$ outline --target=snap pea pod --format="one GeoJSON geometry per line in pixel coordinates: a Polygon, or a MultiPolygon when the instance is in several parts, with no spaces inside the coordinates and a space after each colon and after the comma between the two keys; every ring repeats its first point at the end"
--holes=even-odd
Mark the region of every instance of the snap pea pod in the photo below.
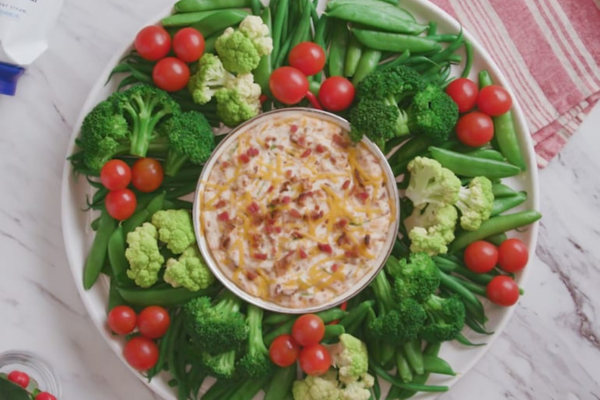
{"type": "Polygon", "coordinates": [[[338,7],[355,6],[373,8],[387,13],[401,20],[405,20],[415,22],[416,20],[414,16],[404,8],[398,6],[398,2],[393,3],[393,0],[387,1],[383,0],[332,0],[327,2],[326,11],[331,11],[338,7]],[[384,3],[391,3],[392,5],[384,3]]]}
{"type": "Polygon", "coordinates": [[[371,73],[376,70],[378,64],[381,59],[382,54],[379,50],[367,49],[363,51],[356,69],[355,73],[353,77],[352,82],[354,86],[358,85],[365,77],[371,73]]]}
{"type": "Polygon", "coordinates": [[[379,30],[390,32],[414,35],[419,35],[427,29],[427,25],[423,25],[409,20],[399,19],[396,12],[391,12],[391,9],[400,10],[399,8],[391,7],[378,8],[355,4],[348,4],[344,5],[340,5],[330,9],[327,13],[328,17],[335,18],[373,28],[379,30]]]}
{"type": "Polygon", "coordinates": [[[483,222],[479,229],[475,231],[463,231],[457,234],[454,241],[449,245],[449,253],[453,254],[467,246],[474,241],[481,240],[490,236],[526,226],[539,220],[542,216],[539,212],[532,210],[520,212],[505,215],[501,215],[493,217],[483,222]]]}
{"type": "Polygon", "coordinates": [[[246,17],[251,14],[244,10],[230,9],[232,10],[221,10],[216,12],[194,24],[190,26],[203,34],[203,36],[208,37],[217,32],[238,24],[246,17]]]}
{"type": "MultiPolygon", "coordinates": [[[[271,54],[269,54],[261,57],[258,67],[253,71],[254,78],[255,82],[261,86],[261,90],[264,95],[270,93],[269,84],[269,78],[271,74],[272,70],[272,63],[271,54]]],[[[272,27],[271,11],[268,7],[263,10],[261,17],[263,23],[267,26],[269,30],[269,34],[273,34],[272,27]]]]}
{"type": "MultiPolygon", "coordinates": [[[[413,373],[408,362],[407,358],[404,353],[404,351],[400,346],[396,351],[396,364],[398,372],[397,376],[398,375],[402,381],[408,383],[413,380],[413,373]]],[[[386,399],[394,398],[392,393],[390,390],[390,394],[386,399]]]]}
{"type": "Polygon", "coordinates": [[[327,35],[328,27],[328,19],[326,15],[322,15],[319,20],[315,28],[314,42],[322,47],[320,48],[326,49],[325,39],[327,35]]]}
{"type": "Polygon", "coordinates": [[[189,26],[200,21],[216,12],[214,9],[210,11],[192,12],[188,13],[174,14],[162,19],[161,24],[165,27],[182,27],[189,26]]]}
{"type": "MultiPolygon", "coordinates": [[[[502,153],[510,163],[516,166],[521,170],[526,170],[526,164],[519,144],[512,111],[509,110],[507,113],[492,118],[494,123],[494,137],[499,148],[502,153]]],[[[479,72],[479,78],[480,88],[494,84],[488,71],[483,70],[479,72]]]]}
{"type": "Polygon", "coordinates": [[[334,21],[333,25],[331,45],[329,49],[328,61],[329,71],[329,76],[344,76],[344,66],[349,38],[349,33],[345,24],[341,21],[334,21]]]}
{"type": "Polygon", "coordinates": [[[175,3],[174,8],[177,13],[184,13],[206,11],[231,8],[249,8],[251,5],[251,0],[181,0],[175,3]]]}
{"type": "Polygon", "coordinates": [[[337,324],[335,325],[326,325],[325,330],[325,332],[323,338],[325,341],[338,338],[341,335],[345,333],[345,327],[341,325],[337,324]]]}
{"type": "Polygon", "coordinates": [[[476,149],[478,150],[474,150],[463,153],[471,157],[474,157],[486,159],[499,161],[503,162],[505,161],[505,157],[499,152],[495,150],[491,149],[476,149]]]}
{"type": "Polygon", "coordinates": [[[505,233],[501,233],[499,234],[493,235],[486,238],[485,237],[485,241],[489,242],[495,245],[496,246],[498,246],[507,239],[507,235],[505,233]]]}
{"type": "MultiPolygon", "coordinates": [[[[291,320],[278,327],[263,337],[265,345],[269,346],[276,337],[283,334],[287,334],[291,333],[292,327],[297,318],[291,320]]],[[[331,322],[342,318],[348,314],[347,312],[342,310],[339,308],[333,308],[315,314],[320,317],[323,321],[326,324],[331,322]]]]}
{"type": "Polygon", "coordinates": [[[105,208],[102,208],[101,215],[96,234],[85,264],[83,276],[83,284],[85,289],[87,290],[91,288],[97,280],[106,261],[107,255],[108,244],[110,237],[116,228],[117,222],[108,213],[105,208]]]}
{"type": "Polygon", "coordinates": [[[297,375],[296,362],[292,365],[285,368],[277,368],[271,380],[265,390],[264,400],[285,400],[288,394],[291,392],[293,383],[295,380],[297,375]]]}
{"type": "Polygon", "coordinates": [[[492,187],[492,190],[495,198],[511,196],[515,195],[517,192],[513,189],[508,186],[501,183],[494,183],[492,187]]]}
{"type": "Polygon", "coordinates": [[[260,16],[261,15],[262,5],[260,1],[261,0],[251,0],[251,6],[252,14],[256,16],[260,16]]]}
{"type": "Polygon", "coordinates": [[[414,36],[396,33],[381,32],[354,28],[352,32],[363,45],[371,49],[382,51],[402,52],[408,50],[412,53],[418,53],[442,50],[439,43],[426,37],[414,36]]]}
{"type": "Polygon", "coordinates": [[[111,285],[113,281],[120,287],[130,287],[135,286],[134,282],[128,277],[127,272],[129,268],[129,262],[125,256],[126,246],[126,241],[122,224],[112,233],[109,239],[108,246],[108,256],[112,272],[111,285]]]}
{"type": "Polygon", "coordinates": [[[417,338],[403,344],[404,354],[409,364],[412,369],[416,374],[420,374],[424,373],[424,369],[423,358],[421,348],[421,340],[417,338]]]}
{"type": "Polygon", "coordinates": [[[349,44],[347,49],[344,68],[344,76],[348,77],[352,77],[355,73],[362,55],[363,49],[362,45],[358,41],[353,35],[351,35],[349,44]]]}
{"type": "MultiPolygon", "coordinates": [[[[429,343],[423,352],[424,356],[437,356],[441,347],[441,343],[436,342],[434,343],[429,343]]],[[[418,391],[404,389],[400,391],[399,390],[397,398],[400,399],[407,399],[415,395],[418,391]]],[[[413,381],[414,384],[425,384],[428,379],[430,374],[426,372],[426,373],[419,375],[414,376],[413,381]]]]}
{"type": "Polygon", "coordinates": [[[275,325],[287,322],[294,318],[294,315],[290,314],[283,314],[275,313],[267,316],[263,319],[263,323],[270,325],[275,325]]]}
{"type": "Polygon", "coordinates": [[[491,213],[491,216],[496,216],[521,204],[527,200],[527,193],[523,191],[517,193],[513,196],[504,197],[500,198],[494,200],[491,213]]]}
{"type": "Polygon", "coordinates": [[[440,163],[444,167],[449,169],[456,174],[467,177],[471,177],[484,176],[490,179],[494,179],[508,177],[518,175],[521,171],[519,168],[511,164],[494,160],[489,160],[471,156],[432,146],[428,148],[433,158],[440,163]]]}
{"type": "Polygon", "coordinates": [[[423,360],[425,372],[430,373],[434,373],[446,375],[455,376],[456,374],[448,362],[444,360],[437,356],[427,355],[423,355],[423,360]]]}
{"type": "Polygon", "coordinates": [[[153,214],[158,211],[162,209],[166,194],[167,193],[163,192],[152,199],[145,208],[133,214],[130,218],[123,222],[123,234],[126,239],[128,233],[132,231],[139,226],[140,226],[145,222],[149,221],[153,214]]]}
{"type": "Polygon", "coordinates": [[[371,300],[366,300],[368,301],[364,301],[355,307],[351,309],[349,313],[339,321],[339,325],[343,326],[350,333],[352,333],[359,328],[366,317],[368,312],[373,306],[375,302],[371,300]]]}
{"type": "Polygon", "coordinates": [[[109,291],[107,309],[107,315],[114,307],[125,304],[125,302],[118,291],[116,281],[113,279],[110,280],[109,291]]]}
{"type": "Polygon", "coordinates": [[[183,288],[174,288],[167,286],[156,288],[145,289],[127,288],[118,288],[119,293],[127,303],[133,306],[145,307],[152,305],[157,305],[165,307],[171,307],[180,305],[196,297],[211,295],[218,291],[219,285],[213,285],[206,289],[193,292],[183,288]]]}

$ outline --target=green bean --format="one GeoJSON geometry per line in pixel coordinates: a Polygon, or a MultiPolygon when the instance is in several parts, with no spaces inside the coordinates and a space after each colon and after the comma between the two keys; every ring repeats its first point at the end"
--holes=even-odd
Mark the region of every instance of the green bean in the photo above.
{"type": "Polygon", "coordinates": [[[349,33],[345,23],[341,21],[334,21],[333,26],[331,44],[329,51],[328,63],[329,69],[329,76],[343,76],[345,67],[344,65],[349,38],[349,33]]]}
{"type": "Polygon", "coordinates": [[[485,297],[487,296],[486,289],[486,288],[482,286],[459,277],[455,277],[464,287],[473,293],[480,296],[485,297]]]}
{"type": "Polygon", "coordinates": [[[290,366],[283,368],[277,368],[271,380],[265,390],[264,400],[284,400],[289,393],[291,392],[293,383],[297,377],[296,362],[290,366]]]}
{"type": "Polygon", "coordinates": [[[157,288],[142,289],[128,288],[118,288],[119,292],[125,301],[130,305],[144,307],[152,305],[157,305],[165,307],[170,307],[180,305],[194,298],[207,295],[214,294],[218,286],[214,285],[209,288],[193,292],[183,288],[173,288],[168,286],[157,288]]]}
{"type": "Polygon", "coordinates": [[[367,315],[368,310],[372,308],[375,302],[371,300],[366,300],[368,301],[364,301],[355,307],[344,317],[339,321],[339,325],[343,326],[350,333],[357,329],[363,322],[367,315]]]}
{"type": "Polygon", "coordinates": [[[100,218],[99,216],[98,218],[94,219],[90,224],[90,226],[93,231],[97,231],[99,226],[100,218]]]}
{"type": "Polygon", "coordinates": [[[164,27],[182,27],[189,26],[200,21],[205,18],[215,13],[217,11],[213,10],[214,11],[207,11],[184,13],[178,14],[174,14],[162,19],[161,22],[164,27]]]}
{"type": "Polygon", "coordinates": [[[328,25],[328,19],[326,15],[322,15],[316,25],[315,29],[314,42],[320,46],[326,51],[325,39],[327,35],[328,25]]]}
{"type": "Polygon", "coordinates": [[[428,32],[427,36],[430,37],[432,37],[436,36],[437,30],[437,23],[434,21],[430,21],[428,25],[428,32]]]}
{"type": "Polygon", "coordinates": [[[117,289],[117,285],[115,279],[110,279],[109,292],[107,310],[107,315],[114,307],[125,304],[125,302],[119,293],[117,289]]]}
{"type": "Polygon", "coordinates": [[[152,199],[145,208],[133,214],[130,218],[123,222],[123,233],[126,239],[128,233],[133,231],[137,227],[142,225],[145,222],[149,221],[153,214],[158,211],[162,209],[166,194],[167,193],[163,192],[152,199]]]}
{"type": "Polygon", "coordinates": [[[262,4],[261,4],[260,0],[251,0],[251,6],[252,14],[256,16],[260,16],[262,12],[261,13],[262,8],[262,4]]]}
{"type": "Polygon", "coordinates": [[[421,340],[417,338],[417,339],[412,340],[405,343],[403,345],[404,354],[409,364],[413,371],[417,374],[424,374],[424,367],[422,354],[421,347],[421,340]]]}
{"type": "Polygon", "coordinates": [[[430,39],[440,42],[444,42],[444,43],[457,41],[458,35],[454,34],[447,34],[433,35],[429,34],[426,36],[430,39]]]}
{"type": "Polygon", "coordinates": [[[363,47],[353,35],[351,35],[349,44],[347,49],[344,68],[344,76],[348,77],[352,77],[355,73],[357,68],[363,51],[363,47]]]}
{"type": "MultiPolygon", "coordinates": [[[[272,63],[271,54],[261,56],[261,59],[258,66],[253,72],[255,82],[261,86],[262,93],[267,95],[270,93],[269,84],[269,78],[271,74],[272,70],[272,63]]],[[[262,21],[269,29],[269,32],[272,36],[272,26],[271,11],[268,7],[263,10],[261,17],[262,21]]]]}
{"type": "Polygon", "coordinates": [[[320,90],[321,84],[320,82],[313,80],[312,81],[309,77],[309,90],[313,95],[318,96],[320,90]]]}
{"type": "Polygon", "coordinates": [[[405,63],[405,61],[409,59],[410,55],[410,51],[406,50],[403,52],[398,56],[392,60],[383,62],[378,65],[377,70],[386,70],[392,68],[394,68],[405,63]]]}
{"type": "Polygon", "coordinates": [[[87,290],[91,288],[97,280],[105,263],[107,255],[108,244],[110,237],[116,228],[117,223],[103,207],[101,214],[97,232],[87,258],[83,276],[83,284],[85,289],[87,290]]]}
{"type": "Polygon", "coordinates": [[[174,312],[170,312],[170,318],[171,322],[167,331],[164,336],[160,339],[158,343],[158,347],[159,355],[158,360],[154,367],[150,369],[147,373],[147,377],[149,381],[156,375],[161,371],[165,362],[168,349],[171,347],[171,341],[174,340],[174,333],[179,330],[180,326],[180,318],[182,321],[183,318],[181,313],[177,314],[174,312]]]}
{"type": "MultiPolygon", "coordinates": [[[[306,33],[310,31],[311,14],[312,6],[312,2],[309,0],[304,0],[304,6],[300,18],[297,22],[297,26],[293,33],[290,48],[291,50],[305,39],[306,33]]],[[[299,1],[301,0],[294,0],[299,1]]]]}
{"type": "Polygon", "coordinates": [[[251,14],[244,10],[230,9],[232,10],[221,10],[216,12],[194,24],[191,27],[202,33],[204,37],[209,37],[213,34],[240,23],[244,18],[251,14]]]}
{"type": "Polygon", "coordinates": [[[206,11],[231,8],[249,8],[251,5],[251,0],[181,0],[175,3],[174,8],[177,13],[182,13],[206,11]]]}
{"type": "Polygon", "coordinates": [[[463,299],[463,301],[467,310],[471,310],[480,320],[485,320],[485,313],[482,305],[478,298],[463,285],[455,277],[446,274],[440,270],[441,285],[449,289],[463,299]]]}
{"type": "Polygon", "coordinates": [[[465,41],[464,45],[465,47],[465,51],[466,59],[465,66],[461,74],[461,77],[464,78],[468,77],[470,73],[472,68],[473,58],[473,50],[472,45],[469,41],[465,41]]]}
{"type": "MultiPolygon", "coordinates": [[[[327,12],[328,12],[338,7],[345,7],[350,6],[367,7],[384,11],[392,15],[401,20],[416,22],[416,20],[414,16],[404,8],[398,7],[398,2],[392,3],[392,6],[385,4],[380,0],[332,0],[327,2],[327,12]]],[[[390,1],[383,1],[390,4],[390,1]]]]}
{"type": "Polygon", "coordinates": [[[229,392],[234,391],[239,383],[234,383],[229,380],[221,379],[215,382],[206,392],[201,399],[204,400],[215,400],[228,399],[228,396],[224,396],[229,392]]]}
{"type": "Polygon", "coordinates": [[[362,81],[365,77],[371,73],[376,70],[378,64],[381,59],[381,52],[377,50],[370,49],[366,49],[361,56],[354,75],[352,81],[353,85],[355,86],[362,81]]]}
{"type": "Polygon", "coordinates": [[[491,216],[496,216],[521,204],[527,200],[527,194],[524,190],[512,196],[499,198],[494,200],[492,209],[491,216]]]}
{"type": "Polygon", "coordinates": [[[285,39],[283,36],[283,28],[287,29],[287,26],[283,25],[284,19],[288,12],[288,8],[289,0],[280,0],[276,12],[275,17],[273,20],[273,32],[272,36],[273,40],[273,50],[271,55],[273,62],[277,59],[282,43],[285,39]]]}
{"type": "Polygon", "coordinates": [[[492,187],[493,193],[495,198],[511,196],[515,195],[517,192],[513,189],[508,186],[501,183],[494,183],[492,187]]]}
{"type": "Polygon", "coordinates": [[[493,235],[486,238],[484,240],[493,244],[496,246],[498,246],[507,239],[507,235],[505,233],[501,233],[499,234],[493,235]]]}
{"type": "Polygon", "coordinates": [[[270,325],[276,325],[284,323],[290,321],[293,317],[294,319],[294,315],[290,314],[284,314],[274,313],[267,316],[263,319],[263,323],[270,325]]]}
{"type": "Polygon", "coordinates": [[[268,375],[257,379],[249,379],[245,381],[238,388],[233,394],[227,397],[228,400],[251,400],[270,380],[272,376],[268,375]]]}
{"type": "MultiPolygon", "coordinates": [[[[297,318],[297,317],[280,326],[275,329],[263,337],[265,345],[269,346],[275,338],[283,334],[287,334],[291,333],[292,327],[297,318]]],[[[342,310],[339,308],[333,308],[315,314],[320,317],[323,321],[326,324],[331,322],[342,318],[348,314],[347,312],[342,310]]]]}
{"type": "Polygon", "coordinates": [[[471,157],[474,157],[486,159],[500,161],[505,161],[505,159],[503,155],[499,152],[495,150],[482,148],[483,149],[479,149],[470,151],[463,153],[471,157]]]}
{"type": "Polygon", "coordinates": [[[504,215],[496,216],[484,221],[478,230],[474,231],[463,231],[457,234],[454,241],[450,244],[449,253],[453,254],[462,249],[474,241],[481,240],[487,237],[514,229],[520,228],[538,221],[541,217],[540,213],[533,210],[504,215]]]}
{"type": "Polygon", "coordinates": [[[453,265],[451,271],[468,279],[474,282],[486,286],[496,275],[489,273],[480,274],[472,271],[467,268],[462,261],[453,261],[448,259],[448,256],[439,255],[433,257],[434,261],[438,267],[446,272],[449,272],[449,266],[453,265]]]}
{"type": "Polygon", "coordinates": [[[405,389],[414,391],[433,392],[444,392],[448,391],[448,386],[433,386],[421,384],[413,383],[406,383],[392,376],[385,371],[382,367],[372,360],[369,363],[369,364],[375,373],[379,376],[393,385],[405,389]]]}
{"type": "Polygon", "coordinates": [[[489,160],[470,156],[433,146],[428,148],[433,158],[442,164],[442,166],[449,169],[458,175],[469,177],[485,176],[490,179],[494,179],[508,177],[518,175],[521,171],[518,167],[507,163],[493,160],[489,160]]]}
{"type": "Polygon", "coordinates": [[[427,29],[427,25],[423,25],[409,20],[399,19],[396,12],[391,12],[391,10],[400,10],[400,8],[394,7],[385,7],[385,9],[377,8],[355,4],[339,5],[326,13],[330,18],[335,18],[354,23],[379,30],[396,33],[415,35],[419,35],[427,29]]]}
{"type": "MultiPolygon", "coordinates": [[[[400,378],[401,378],[403,382],[408,383],[413,380],[413,373],[408,362],[407,358],[404,353],[404,351],[400,346],[396,351],[396,365],[398,370],[398,374],[400,378]]],[[[386,398],[395,398],[389,396],[386,398]]]]}
{"type": "Polygon", "coordinates": [[[465,346],[474,347],[486,346],[486,343],[474,343],[469,340],[461,333],[455,339],[461,344],[465,346]]]}
{"type": "Polygon", "coordinates": [[[456,374],[449,363],[437,356],[423,355],[423,359],[424,367],[425,371],[429,373],[434,373],[446,375],[455,376],[456,374]]]}
{"type": "Polygon", "coordinates": [[[472,317],[467,314],[465,318],[465,324],[472,330],[477,333],[484,335],[490,335],[494,333],[495,332],[490,332],[486,330],[484,326],[475,318],[472,317]]]}
{"type": "Polygon", "coordinates": [[[129,268],[129,263],[126,257],[125,257],[126,243],[123,226],[121,224],[111,235],[108,242],[108,256],[112,271],[112,277],[116,284],[120,287],[134,286],[134,282],[128,277],[127,272],[129,268]]]}
{"type": "Polygon", "coordinates": [[[354,28],[352,31],[363,45],[374,50],[385,51],[402,52],[408,50],[412,53],[418,53],[442,49],[438,42],[429,39],[425,37],[407,35],[403,34],[374,31],[354,28]]]}
{"type": "Polygon", "coordinates": [[[341,335],[345,333],[345,327],[341,325],[337,324],[335,325],[326,325],[323,340],[327,340],[336,339],[341,335]]]}
{"type": "Polygon", "coordinates": [[[440,62],[445,60],[449,57],[454,54],[454,52],[464,44],[462,28],[460,32],[457,36],[456,39],[447,46],[444,50],[437,53],[432,56],[431,59],[434,62],[440,62]]]}

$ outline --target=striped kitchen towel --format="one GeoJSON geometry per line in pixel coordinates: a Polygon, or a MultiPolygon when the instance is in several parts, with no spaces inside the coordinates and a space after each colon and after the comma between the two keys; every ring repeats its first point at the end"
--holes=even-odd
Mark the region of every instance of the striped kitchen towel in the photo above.
{"type": "Polygon", "coordinates": [[[600,0],[431,0],[437,5],[453,16],[482,43],[503,71],[519,99],[529,125],[538,159],[538,164],[542,169],[556,155],[578,128],[584,118],[600,98],[600,0]]]}

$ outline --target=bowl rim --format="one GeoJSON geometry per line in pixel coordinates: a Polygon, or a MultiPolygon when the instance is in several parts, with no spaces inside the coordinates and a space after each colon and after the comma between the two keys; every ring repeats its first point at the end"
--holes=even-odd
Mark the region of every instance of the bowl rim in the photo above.
{"type": "Polygon", "coordinates": [[[386,178],[386,188],[392,199],[394,220],[390,224],[384,245],[377,257],[374,267],[353,284],[349,289],[331,298],[327,301],[314,306],[296,308],[288,307],[272,302],[264,300],[245,291],[236,284],[223,272],[214,258],[205,238],[202,232],[200,201],[201,196],[205,188],[204,182],[208,179],[216,162],[232,140],[235,140],[246,132],[248,128],[265,120],[281,114],[309,114],[336,124],[346,132],[350,132],[350,125],[347,120],[335,114],[321,110],[303,107],[291,107],[262,113],[231,130],[226,136],[215,148],[205,164],[199,177],[194,195],[192,214],[197,246],[206,263],[213,274],[223,285],[227,289],[243,300],[253,305],[269,311],[287,314],[303,314],[323,311],[337,306],[347,301],[365,289],[375,278],[384,266],[391,253],[398,234],[400,219],[399,192],[396,186],[396,179],[386,158],[380,148],[367,138],[363,137],[362,141],[378,160],[386,178]]]}

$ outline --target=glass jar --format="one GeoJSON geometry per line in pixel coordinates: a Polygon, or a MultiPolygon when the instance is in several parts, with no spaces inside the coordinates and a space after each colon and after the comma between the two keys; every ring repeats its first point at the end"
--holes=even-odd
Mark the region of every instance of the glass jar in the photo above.
{"type": "Polygon", "coordinates": [[[7,351],[0,354],[0,373],[8,374],[13,371],[17,370],[28,374],[31,380],[36,382],[39,390],[48,392],[53,395],[59,400],[62,398],[62,391],[58,375],[52,366],[38,356],[30,352],[24,351],[7,351]]]}

